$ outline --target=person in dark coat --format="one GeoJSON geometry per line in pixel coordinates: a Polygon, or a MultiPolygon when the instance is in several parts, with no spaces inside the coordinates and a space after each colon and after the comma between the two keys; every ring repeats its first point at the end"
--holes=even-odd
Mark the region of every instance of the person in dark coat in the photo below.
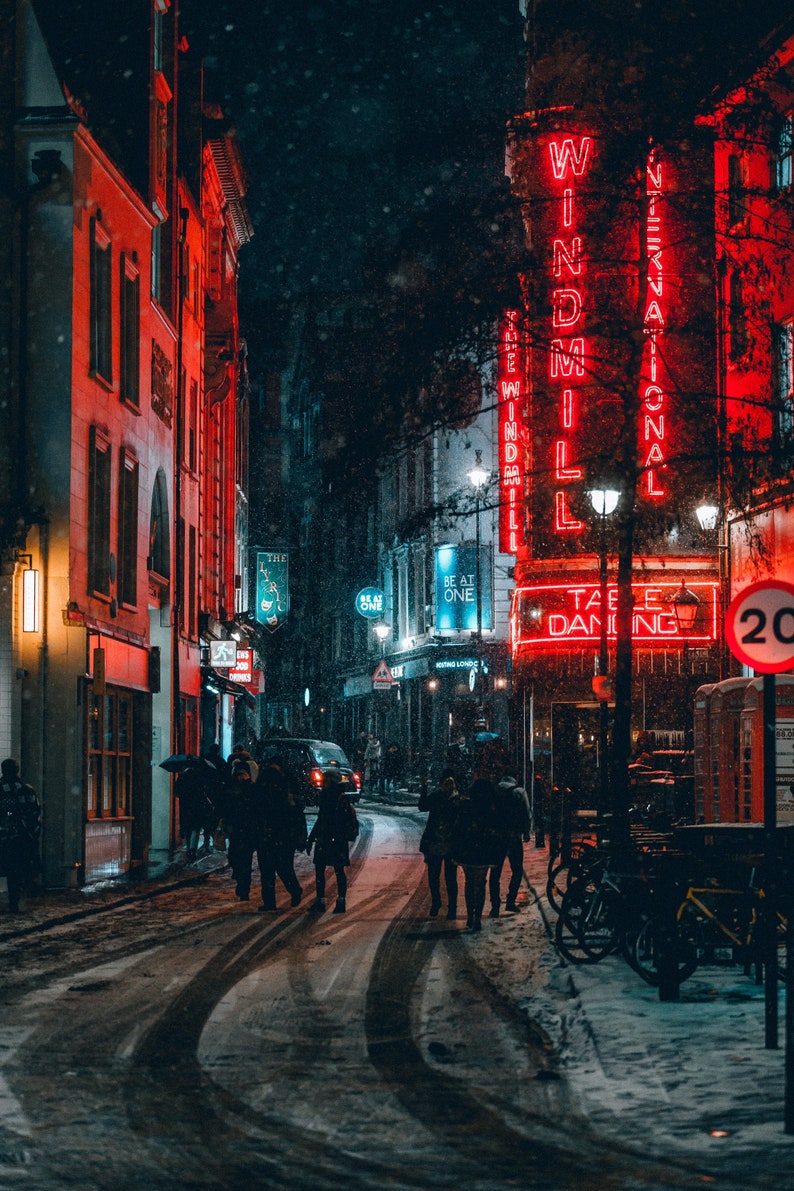
{"type": "Polygon", "coordinates": [[[210,795],[209,767],[201,760],[192,765],[179,775],[175,784],[175,795],[179,801],[179,821],[180,833],[183,838],[188,862],[196,861],[200,835],[204,832],[205,844],[209,847],[215,814],[210,795]]]}
{"type": "Polygon", "coordinates": [[[231,777],[227,794],[224,817],[229,838],[228,858],[236,886],[236,896],[243,901],[249,900],[254,851],[258,854],[263,841],[264,831],[264,806],[261,792],[253,778],[251,761],[239,758],[231,765],[231,777]]]}
{"type": "Polygon", "coordinates": [[[0,765],[0,875],[5,875],[7,880],[9,912],[13,914],[19,913],[21,893],[34,882],[40,870],[39,842],[40,830],[40,804],[33,788],[20,780],[18,763],[13,758],[6,758],[0,765]]]}
{"type": "Polygon", "coordinates": [[[436,917],[441,905],[440,880],[443,865],[447,900],[447,919],[454,920],[457,915],[458,881],[458,867],[451,854],[457,811],[460,801],[452,770],[447,768],[442,771],[437,789],[429,792],[425,788],[421,793],[418,805],[419,811],[428,811],[428,818],[419,845],[427,866],[427,876],[431,899],[429,917],[436,917]]]}
{"type": "Polygon", "coordinates": [[[467,796],[462,799],[458,812],[452,848],[454,858],[464,869],[464,889],[467,912],[467,927],[474,931],[480,931],[486,892],[486,880],[489,867],[499,862],[503,847],[503,836],[495,786],[490,780],[479,777],[472,782],[467,796]]]}
{"type": "Polygon", "coordinates": [[[505,905],[506,911],[517,912],[518,908],[516,900],[523,876],[523,844],[529,840],[531,827],[529,801],[525,790],[518,785],[514,772],[507,767],[496,789],[498,808],[503,836],[503,849],[500,861],[491,867],[489,875],[490,917],[499,917],[501,901],[500,892],[501,876],[505,860],[509,862],[511,872],[505,905]]]}
{"type": "Polygon", "coordinates": [[[461,796],[466,796],[472,777],[472,756],[467,744],[465,736],[461,734],[457,742],[449,745],[446,754],[445,763],[453,772],[457,789],[461,796]]]}
{"type": "Polygon", "coordinates": [[[301,900],[302,890],[294,870],[294,857],[296,850],[304,851],[307,840],[306,818],[303,811],[296,801],[281,763],[277,758],[272,758],[258,774],[263,806],[263,831],[257,852],[261,879],[262,911],[276,911],[275,879],[277,875],[291,896],[291,906],[297,906],[301,900]]]}
{"type": "Polygon", "coordinates": [[[382,772],[382,789],[385,794],[396,793],[402,780],[404,766],[402,749],[398,741],[392,741],[387,747],[383,755],[382,772]]]}
{"type": "Polygon", "coordinates": [[[350,864],[349,845],[358,835],[358,825],[355,809],[341,786],[341,776],[335,771],[331,771],[324,776],[320,796],[318,814],[307,840],[306,851],[311,855],[311,848],[315,846],[314,861],[316,880],[316,900],[309,909],[309,913],[319,913],[325,910],[326,867],[333,867],[337,882],[337,898],[334,913],[344,913],[346,909],[347,878],[345,868],[350,864]]]}

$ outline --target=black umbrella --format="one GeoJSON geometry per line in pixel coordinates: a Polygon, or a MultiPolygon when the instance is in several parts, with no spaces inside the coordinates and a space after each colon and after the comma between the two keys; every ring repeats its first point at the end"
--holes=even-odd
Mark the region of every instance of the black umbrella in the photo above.
{"type": "Polygon", "coordinates": [[[201,758],[197,756],[186,754],[175,754],[160,763],[160,767],[171,773],[180,773],[201,763],[201,758]]]}

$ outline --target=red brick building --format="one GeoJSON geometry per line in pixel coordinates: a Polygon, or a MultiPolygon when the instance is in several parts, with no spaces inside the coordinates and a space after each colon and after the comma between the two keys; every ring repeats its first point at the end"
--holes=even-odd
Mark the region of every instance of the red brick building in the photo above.
{"type": "Polygon", "coordinates": [[[170,777],[157,763],[175,750],[193,752],[217,739],[220,721],[232,724],[235,689],[211,696],[217,713],[208,739],[199,738],[204,626],[212,622],[214,636],[230,638],[246,541],[237,541],[245,475],[236,453],[244,448],[245,387],[236,311],[237,251],[251,233],[244,207],[244,180],[233,138],[215,112],[204,124],[201,71],[179,29],[177,0],[140,0],[92,25],[83,9],[40,1],[6,13],[10,37],[18,29],[17,121],[4,129],[16,179],[12,208],[2,212],[15,243],[14,316],[6,326],[13,364],[5,381],[13,431],[4,447],[11,482],[2,496],[4,577],[0,607],[0,751],[20,757],[24,773],[42,795],[44,877],[49,886],[110,876],[169,857],[177,839],[170,777]]]}

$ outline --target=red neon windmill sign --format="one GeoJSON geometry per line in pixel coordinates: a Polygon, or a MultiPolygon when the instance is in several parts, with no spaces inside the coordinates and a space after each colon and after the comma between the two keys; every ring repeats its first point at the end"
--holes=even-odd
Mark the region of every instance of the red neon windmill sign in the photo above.
{"type": "Polygon", "coordinates": [[[544,197],[537,224],[545,234],[549,292],[547,326],[540,336],[548,344],[544,376],[534,375],[536,394],[533,415],[538,448],[531,464],[535,481],[551,505],[535,509],[560,534],[575,534],[584,529],[573,495],[588,479],[584,459],[594,442],[603,444],[610,431],[597,406],[605,397],[612,402],[620,374],[619,347],[597,327],[608,322],[613,304],[620,320],[631,316],[630,288],[637,282],[618,268],[622,253],[642,234],[646,266],[640,283],[645,289],[644,320],[645,339],[640,377],[639,459],[642,477],[640,495],[655,501],[667,497],[666,476],[669,453],[669,395],[673,389],[664,342],[670,320],[667,252],[670,229],[665,227],[666,169],[656,152],[648,158],[644,185],[646,212],[644,231],[615,228],[616,242],[614,272],[594,270],[593,263],[605,256],[603,245],[591,246],[584,216],[595,201],[589,176],[596,158],[596,143],[590,135],[561,133],[540,143],[544,197]],[[548,429],[538,434],[539,421],[548,429]]]}
{"type": "Polygon", "coordinates": [[[568,137],[548,142],[553,179],[562,184],[558,220],[552,240],[552,262],[553,288],[551,296],[552,324],[549,358],[549,379],[553,402],[557,410],[557,433],[550,462],[555,483],[554,500],[555,529],[559,532],[579,531],[584,523],[571,514],[568,485],[582,479],[582,469],[574,460],[572,434],[577,424],[581,402],[581,386],[586,377],[586,343],[584,335],[584,305],[582,296],[583,266],[582,238],[574,232],[576,209],[575,182],[586,174],[592,159],[592,140],[588,135],[577,138],[568,137]]]}
{"type": "Polygon", "coordinates": [[[516,555],[523,542],[522,521],[523,474],[524,470],[521,447],[520,424],[525,398],[526,371],[519,312],[510,309],[504,315],[500,338],[497,379],[498,390],[499,460],[499,531],[500,551],[516,555]]]}

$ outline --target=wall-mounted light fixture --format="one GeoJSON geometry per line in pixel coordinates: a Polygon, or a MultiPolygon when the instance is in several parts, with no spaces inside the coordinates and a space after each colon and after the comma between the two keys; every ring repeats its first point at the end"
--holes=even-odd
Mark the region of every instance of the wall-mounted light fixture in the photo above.
{"type": "Polygon", "coordinates": [[[33,568],[33,559],[31,554],[19,554],[16,560],[26,564],[26,568],[22,573],[22,626],[23,632],[34,633],[39,631],[39,571],[33,568]]]}

